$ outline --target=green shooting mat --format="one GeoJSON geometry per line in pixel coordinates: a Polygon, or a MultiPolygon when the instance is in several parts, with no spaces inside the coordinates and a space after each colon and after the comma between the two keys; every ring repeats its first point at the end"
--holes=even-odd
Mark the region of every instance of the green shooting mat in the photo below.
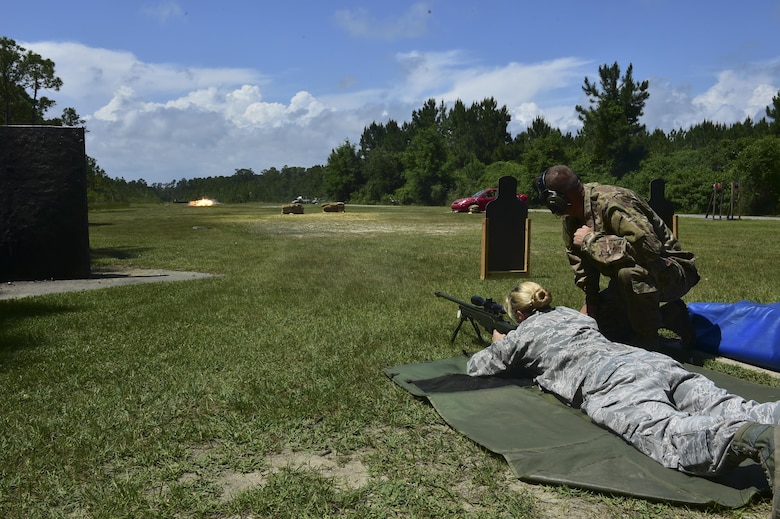
{"type": "MultiPolygon", "coordinates": [[[[466,373],[466,355],[452,358],[387,368],[383,371],[396,384],[416,397],[427,399],[433,407],[452,428],[489,450],[503,456],[516,476],[522,481],[549,484],[561,484],[593,491],[689,505],[717,505],[734,508],[747,504],[755,494],[769,492],[762,470],[757,464],[747,461],[715,479],[690,476],[664,467],[641,453],[615,434],[592,423],[585,414],[562,403],[553,395],[540,391],[529,378],[489,377],[469,377],[466,373]]],[[[705,374],[719,386],[741,396],[759,401],[780,400],[780,389],[763,386],[693,365],[686,365],[687,369],[705,374]]]]}

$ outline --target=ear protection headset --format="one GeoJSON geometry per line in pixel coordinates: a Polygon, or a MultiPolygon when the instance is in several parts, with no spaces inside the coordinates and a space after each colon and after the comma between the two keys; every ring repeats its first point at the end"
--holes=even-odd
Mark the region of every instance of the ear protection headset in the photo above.
{"type": "Polygon", "coordinates": [[[536,188],[541,202],[548,207],[551,212],[556,215],[563,215],[571,205],[566,196],[558,192],[547,187],[545,181],[545,177],[550,168],[548,168],[540,174],[536,181],[536,188]]]}

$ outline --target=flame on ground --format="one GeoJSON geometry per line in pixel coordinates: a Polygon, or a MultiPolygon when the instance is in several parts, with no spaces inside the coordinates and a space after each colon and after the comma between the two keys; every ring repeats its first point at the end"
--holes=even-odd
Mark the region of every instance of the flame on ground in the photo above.
{"type": "Polygon", "coordinates": [[[189,202],[187,205],[195,207],[209,207],[218,204],[217,200],[205,198],[201,198],[201,199],[189,202]]]}

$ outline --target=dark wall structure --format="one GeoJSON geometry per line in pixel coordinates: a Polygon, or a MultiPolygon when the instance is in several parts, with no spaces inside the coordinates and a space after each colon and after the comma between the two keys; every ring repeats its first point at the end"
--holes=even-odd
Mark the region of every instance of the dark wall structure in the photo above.
{"type": "Polygon", "coordinates": [[[86,278],[90,276],[90,253],[89,246],[84,128],[44,126],[0,126],[0,281],[9,281],[86,278]]]}

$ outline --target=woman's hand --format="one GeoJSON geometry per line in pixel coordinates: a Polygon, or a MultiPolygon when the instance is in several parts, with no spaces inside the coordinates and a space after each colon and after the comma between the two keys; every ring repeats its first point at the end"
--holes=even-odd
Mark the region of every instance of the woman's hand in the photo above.
{"type": "Polygon", "coordinates": [[[493,332],[492,337],[492,341],[495,342],[504,338],[506,335],[499,332],[498,330],[494,329],[493,332]]]}

